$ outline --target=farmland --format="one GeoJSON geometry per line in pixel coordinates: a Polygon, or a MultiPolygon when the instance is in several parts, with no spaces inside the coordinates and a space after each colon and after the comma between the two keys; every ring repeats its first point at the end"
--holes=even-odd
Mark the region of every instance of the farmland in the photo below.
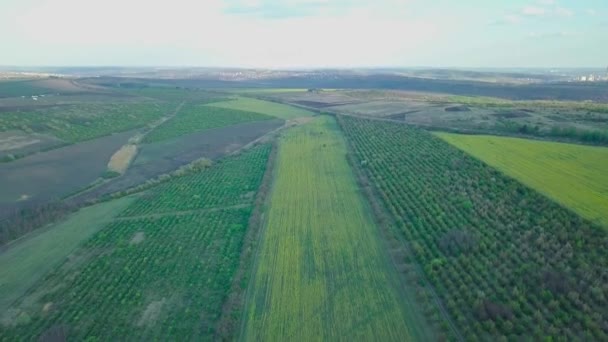
{"type": "Polygon", "coordinates": [[[52,90],[38,85],[35,82],[27,80],[20,80],[16,81],[0,81],[0,98],[9,97],[25,96],[38,95],[52,93],[52,90]]]}
{"type": "Polygon", "coordinates": [[[185,105],[177,115],[163,124],[147,135],[144,141],[147,143],[161,141],[207,129],[232,125],[245,122],[269,120],[273,117],[266,115],[252,112],[212,107],[198,104],[185,105]]]}
{"type": "Polygon", "coordinates": [[[522,339],[526,336],[535,339],[566,339],[603,340],[608,338],[606,286],[608,257],[608,235],[603,230],[499,172],[425,131],[401,125],[342,116],[340,122],[357,159],[378,191],[381,199],[395,221],[405,241],[403,248],[411,250],[451,317],[466,340],[522,339]]]}
{"type": "Polygon", "coordinates": [[[131,187],[146,183],[149,180],[170,172],[200,158],[206,158],[212,160],[218,160],[228,154],[236,151],[245,145],[269,132],[282,126],[284,120],[274,119],[270,120],[248,122],[224,127],[214,128],[163,141],[145,144],[141,145],[135,160],[129,167],[123,176],[112,179],[104,184],[78,196],[74,200],[80,201],[84,199],[90,199],[116,192],[125,190],[131,187]]]}
{"type": "MultiPolygon", "coordinates": [[[[396,89],[323,89],[306,85],[307,77],[320,77],[313,82],[345,83],[341,71],[300,71],[288,82],[303,83],[297,88],[262,88],[277,81],[272,70],[217,73],[221,79],[173,79],[181,70],[116,70],[121,76],[30,80],[0,83],[0,341],[27,340],[220,340],[224,341],[323,340],[438,341],[608,340],[608,217],[607,148],[601,146],[608,123],[607,103],[564,101],[529,93],[528,100],[474,96],[470,93],[413,92],[396,89]],[[156,71],[167,77],[150,78],[156,71]]],[[[190,74],[213,73],[212,69],[193,69],[190,74]]],[[[365,84],[367,70],[355,78],[365,84]]]]}
{"type": "Polygon", "coordinates": [[[174,108],[176,104],[145,104],[92,104],[54,107],[41,110],[18,112],[10,112],[0,113],[0,131],[19,130],[29,133],[44,133],[52,135],[64,141],[71,143],[79,142],[115,133],[142,127],[158,119],[174,108]]]}
{"type": "Polygon", "coordinates": [[[346,146],[334,119],[329,117],[322,117],[288,132],[280,139],[275,183],[270,199],[267,221],[256,264],[255,274],[249,290],[246,318],[242,338],[246,340],[296,340],[347,339],[364,340],[376,338],[383,340],[402,340],[430,338],[423,322],[417,319],[417,314],[405,312],[414,308],[404,308],[395,287],[395,271],[389,265],[370,214],[358,192],[354,176],[345,158],[346,146]]]}
{"type": "Polygon", "coordinates": [[[515,101],[501,98],[462,96],[389,90],[371,89],[373,90],[342,90],[310,92],[306,91],[285,93],[269,93],[264,96],[275,101],[294,104],[338,114],[366,116],[404,122],[425,128],[453,132],[497,134],[525,137],[533,136],[548,139],[589,144],[604,145],[608,144],[608,105],[604,103],[563,101],[515,101]]]}
{"type": "Polygon", "coordinates": [[[126,197],[115,201],[103,203],[83,209],[66,220],[46,229],[38,234],[14,242],[10,245],[5,247],[3,252],[0,256],[0,278],[2,282],[0,286],[0,311],[4,312],[8,309],[8,305],[25,293],[42,276],[63,261],[74,249],[87,240],[95,233],[102,228],[116,215],[132,202],[133,198],[126,197]]]}
{"type": "Polygon", "coordinates": [[[178,178],[171,182],[159,185],[152,194],[147,195],[155,200],[137,202],[125,210],[123,216],[133,216],[157,213],[171,212],[177,210],[194,210],[224,206],[229,207],[250,203],[263,176],[270,146],[258,148],[242,155],[238,158],[229,158],[221,160],[213,167],[205,172],[195,173],[178,178]]]}
{"type": "Polygon", "coordinates": [[[577,212],[584,217],[602,224],[608,226],[608,158],[608,148],[602,147],[596,147],[503,137],[476,135],[464,135],[437,133],[439,137],[510,176],[546,195],[577,212]]]}
{"type": "Polygon", "coordinates": [[[0,217],[16,208],[22,208],[30,204],[43,202],[50,199],[59,198],[71,192],[76,191],[96,180],[107,169],[107,164],[114,152],[127,142],[132,132],[121,133],[87,141],[79,144],[70,145],[43,153],[36,154],[8,163],[0,164],[0,212],[0,217]]]}
{"type": "MultiPolygon", "coordinates": [[[[30,291],[3,314],[0,339],[56,338],[64,335],[77,340],[90,339],[112,340],[117,339],[211,339],[221,334],[216,328],[221,317],[223,305],[232,286],[232,279],[239,265],[239,260],[255,196],[272,146],[260,145],[211,167],[173,178],[141,195],[115,220],[96,233],[61,265],[38,282],[30,291]],[[233,198],[239,206],[230,206],[213,200],[217,198],[233,198]],[[159,205],[164,211],[143,215],[159,205]],[[233,185],[223,189],[219,180],[233,185]],[[185,185],[189,186],[187,194],[179,194],[185,185]],[[226,177],[220,174],[230,171],[226,177]],[[206,194],[202,199],[197,194],[206,194]]],[[[226,331],[221,336],[230,337],[230,331],[226,331]]]]}
{"type": "Polygon", "coordinates": [[[245,110],[259,113],[273,116],[284,119],[291,119],[299,117],[311,116],[313,113],[309,111],[291,106],[252,98],[238,97],[235,100],[220,102],[210,104],[210,106],[222,108],[241,110],[245,110]]]}

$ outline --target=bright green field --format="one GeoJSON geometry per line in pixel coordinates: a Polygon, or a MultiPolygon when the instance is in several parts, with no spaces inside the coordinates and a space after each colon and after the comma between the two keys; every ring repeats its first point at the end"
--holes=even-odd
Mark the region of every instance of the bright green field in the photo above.
{"type": "Polygon", "coordinates": [[[280,140],[274,183],[255,272],[248,294],[246,313],[241,339],[249,341],[376,340],[381,341],[403,341],[415,339],[423,326],[411,321],[395,286],[396,273],[384,251],[370,213],[358,191],[355,178],[346,159],[346,146],[335,120],[330,117],[320,117],[308,124],[289,130],[280,140]]]}
{"type": "Polygon", "coordinates": [[[41,233],[12,243],[8,249],[0,254],[0,312],[5,311],[8,306],[28,289],[41,277],[63,260],[81,243],[86,240],[106,224],[116,215],[134,200],[130,196],[120,199],[103,203],[83,209],[72,215],[65,221],[60,223],[41,233]]]}
{"type": "Polygon", "coordinates": [[[572,209],[584,217],[604,224],[608,227],[608,148],[529,140],[516,138],[475,135],[462,135],[442,133],[435,133],[441,138],[516,179],[572,209]]]}
{"type": "Polygon", "coordinates": [[[250,98],[239,97],[230,101],[213,103],[208,106],[256,112],[269,115],[285,119],[290,119],[307,116],[311,116],[315,113],[295,107],[267,101],[250,98]]]}

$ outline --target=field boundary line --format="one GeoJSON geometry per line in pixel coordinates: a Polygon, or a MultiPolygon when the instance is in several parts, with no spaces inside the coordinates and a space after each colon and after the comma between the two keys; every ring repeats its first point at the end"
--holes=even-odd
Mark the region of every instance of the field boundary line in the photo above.
{"type": "MultiPolygon", "coordinates": [[[[147,131],[143,133],[139,136],[139,140],[135,144],[138,148],[137,154],[133,158],[129,166],[135,161],[139,152],[139,146],[143,140],[146,135],[165,122],[176,116],[181,109],[186,103],[185,100],[178,105],[168,117],[161,118],[151,125],[154,125],[147,131]]],[[[114,179],[104,179],[100,177],[95,181],[87,186],[61,198],[62,201],[72,199],[79,196],[87,193],[113,180],[114,179]]],[[[141,127],[134,130],[137,133],[141,128],[141,127]]],[[[130,138],[131,139],[138,136],[138,133],[130,138]]],[[[121,148],[129,144],[129,141],[125,145],[121,146],[121,148]]],[[[123,175],[127,172],[128,168],[123,173],[123,175]]]]}
{"type": "Polygon", "coordinates": [[[271,165],[271,169],[267,169],[268,180],[268,188],[264,198],[261,204],[260,223],[260,228],[255,241],[256,250],[254,252],[253,260],[249,272],[249,280],[243,301],[243,309],[240,320],[239,336],[235,339],[238,341],[244,341],[248,318],[247,302],[249,303],[255,282],[263,242],[263,238],[268,224],[268,216],[266,215],[272,199],[275,188],[279,150],[279,143],[278,138],[273,144],[272,158],[269,158],[269,163],[267,167],[271,165]]]}
{"type": "MultiPolygon", "coordinates": [[[[466,341],[457,328],[443,303],[425,275],[421,267],[414,257],[409,247],[409,243],[404,239],[401,233],[396,229],[396,225],[393,218],[387,211],[385,205],[381,199],[374,184],[369,179],[365,171],[360,168],[355,159],[350,140],[345,138],[347,145],[347,158],[355,173],[357,184],[360,188],[368,197],[367,203],[372,208],[372,216],[379,229],[384,244],[388,249],[389,245],[388,237],[390,236],[397,240],[404,252],[410,259],[417,275],[424,284],[424,288],[428,290],[436,306],[444,320],[448,325],[452,333],[458,341],[466,341]]],[[[392,254],[389,252],[387,257],[392,261],[393,266],[402,282],[401,286],[410,287],[404,273],[399,271],[398,264],[392,254]]],[[[339,124],[340,129],[344,135],[341,124],[339,124]]]]}
{"type": "Polygon", "coordinates": [[[511,137],[532,140],[541,141],[556,142],[579,145],[588,146],[606,147],[607,145],[601,143],[597,144],[575,139],[571,139],[564,137],[526,135],[509,132],[504,132],[497,130],[493,130],[483,131],[471,128],[452,128],[445,126],[436,126],[431,124],[417,123],[412,123],[394,119],[389,116],[378,116],[358,114],[341,111],[331,110],[331,106],[319,108],[310,107],[303,105],[292,103],[279,99],[260,96],[248,96],[257,99],[291,106],[323,115],[340,116],[338,115],[349,116],[364,119],[388,122],[411,126],[427,130],[444,132],[456,134],[477,135],[489,135],[501,137],[511,137]]]}
{"type": "Polygon", "coordinates": [[[248,229],[244,239],[239,262],[239,266],[232,281],[230,293],[223,305],[221,314],[215,335],[217,340],[236,340],[240,339],[242,326],[241,324],[247,316],[247,312],[246,307],[250,285],[252,281],[253,270],[257,264],[257,257],[259,249],[259,245],[266,224],[264,212],[265,212],[274,177],[274,173],[277,151],[277,147],[276,142],[273,142],[270,154],[267,161],[264,175],[256,196],[253,210],[249,218],[248,229]],[[236,318],[232,318],[240,308],[241,314],[236,318]],[[243,281],[247,282],[247,287],[241,288],[243,281]]]}
{"type": "Polygon", "coordinates": [[[169,216],[182,216],[199,213],[206,213],[219,211],[226,210],[230,210],[246,208],[253,204],[244,204],[246,203],[229,206],[217,207],[206,208],[187,210],[166,212],[162,213],[150,214],[145,214],[129,216],[123,216],[114,218],[113,221],[125,221],[143,219],[155,218],[159,218],[169,216]]]}

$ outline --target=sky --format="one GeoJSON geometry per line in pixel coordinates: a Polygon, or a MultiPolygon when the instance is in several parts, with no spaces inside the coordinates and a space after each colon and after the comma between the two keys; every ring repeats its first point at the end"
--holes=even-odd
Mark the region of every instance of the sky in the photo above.
{"type": "Polygon", "coordinates": [[[169,0],[0,0],[0,65],[37,66],[205,66],[275,68],[373,67],[593,67],[608,66],[608,0],[169,0]]]}

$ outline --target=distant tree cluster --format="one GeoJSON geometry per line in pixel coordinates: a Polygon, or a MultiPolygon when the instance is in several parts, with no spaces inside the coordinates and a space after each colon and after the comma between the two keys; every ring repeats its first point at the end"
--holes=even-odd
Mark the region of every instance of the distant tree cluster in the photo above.
{"type": "Polygon", "coordinates": [[[496,128],[506,131],[526,135],[533,135],[531,136],[562,138],[593,144],[604,145],[608,144],[608,131],[578,129],[571,126],[555,126],[548,130],[541,129],[538,125],[524,124],[519,124],[511,122],[504,122],[496,128]]]}
{"type": "Polygon", "coordinates": [[[48,203],[35,206],[17,211],[10,215],[0,223],[0,245],[3,245],[48,224],[56,221],[67,216],[78,208],[76,204],[70,204],[59,201],[55,201],[48,203]]]}

